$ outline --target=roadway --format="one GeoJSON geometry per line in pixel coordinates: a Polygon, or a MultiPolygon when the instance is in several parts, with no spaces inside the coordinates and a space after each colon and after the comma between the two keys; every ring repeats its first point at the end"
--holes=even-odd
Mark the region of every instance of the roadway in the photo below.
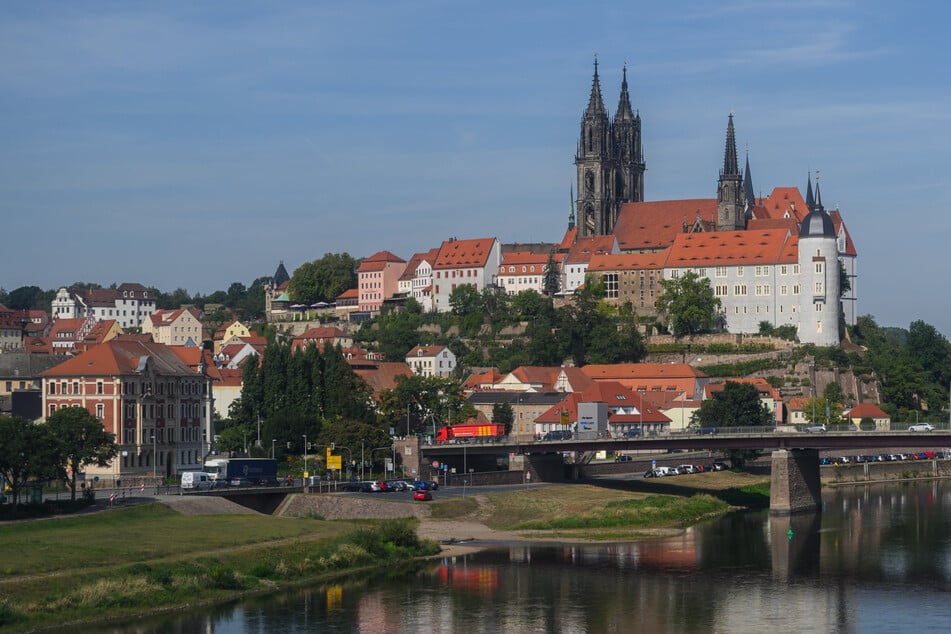
{"type": "Polygon", "coordinates": [[[889,431],[885,432],[877,431],[872,432],[838,431],[815,433],[774,431],[770,428],[732,428],[716,434],[671,434],[630,439],[622,438],[600,438],[551,441],[508,441],[489,443],[463,443],[440,445],[422,445],[421,450],[428,459],[459,456],[465,453],[476,455],[497,454],[521,454],[565,452],[633,451],[700,450],[759,449],[767,450],[794,449],[830,450],[835,449],[940,448],[951,447],[951,434],[946,429],[929,432],[889,431]]]}

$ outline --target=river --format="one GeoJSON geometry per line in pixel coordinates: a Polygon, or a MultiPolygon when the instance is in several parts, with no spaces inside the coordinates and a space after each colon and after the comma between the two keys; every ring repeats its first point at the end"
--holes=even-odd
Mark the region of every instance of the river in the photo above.
{"type": "Polygon", "coordinates": [[[413,573],[373,576],[212,609],[148,619],[121,627],[101,626],[77,632],[245,634],[323,632],[405,633],[432,632],[484,633],[518,632],[951,632],[951,479],[858,487],[825,488],[823,513],[771,518],[767,511],[738,513],[688,529],[676,537],[642,542],[554,546],[534,544],[499,545],[473,555],[436,561],[413,573]]]}

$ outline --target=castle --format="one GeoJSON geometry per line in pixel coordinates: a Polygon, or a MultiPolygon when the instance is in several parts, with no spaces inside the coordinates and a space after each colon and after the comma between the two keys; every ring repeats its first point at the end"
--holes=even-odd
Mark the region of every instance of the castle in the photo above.
{"type": "Polygon", "coordinates": [[[659,280],[676,278],[689,270],[710,281],[714,293],[721,301],[726,330],[738,333],[756,333],[763,321],[775,326],[795,325],[801,342],[822,345],[838,345],[845,324],[855,324],[857,308],[857,251],[838,209],[829,211],[822,206],[818,180],[814,188],[808,178],[805,199],[795,187],[776,187],[768,197],[755,198],[748,155],[742,173],[737,155],[733,114],[728,117],[723,164],[719,172],[715,198],[644,202],[644,175],[646,168],[641,139],[641,118],[630,102],[626,64],[623,71],[618,109],[612,121],[603,103],[597,59],[588,104],[583,114],[576,155],[577,195],[573,200],[565,242],[613,235],[619,252],[592,253],[587,268],[605,287],[608,300],[650,313],[661,291],[659,280]]]}

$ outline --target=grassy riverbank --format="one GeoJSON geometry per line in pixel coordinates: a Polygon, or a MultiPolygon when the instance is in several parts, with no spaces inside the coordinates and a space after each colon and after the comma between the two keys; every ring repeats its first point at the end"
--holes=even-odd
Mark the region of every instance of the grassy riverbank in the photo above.
{"type": "Polygon", "coordinates": [[[21,632],[42,627],[62,626],[65,622],[129,616],[176,606],[210,603],[256,592],[271,592],[286,585],[373,566],[396,566],[439,551],[438,544],[418,539],[415,520],[331,522],[307,518],[290,519],[256,515],[181,515],[157,503],[77,517],[13,524],[0,527],[0,543],[5,545],[0,567],[0,632],[21,632]]]}
{"type": "Polygon", "coordinates": [[[0,633],[56,628],[81,620],[120,619],[177,607],[209,604],[375,567],[394,569],[410,566],[414,559],[439,552],[437,542],[419,538],[417,530],[464,521],[484,527],[486,539],[630,540],[656,536],[741,507],[768,505],[768,477],[722,472],[650,480],[554,486],[461,498],[437,499],[429,508],[433,516],[420,528],[418,519],[325,521],[316,517],[285,518],[250,514],[199,515],[181,514],[157,503],[78,516],[0,525],[0,633]]]}
{"type": "Polygon", "coordinates": [[[769,477],[741,473],[719,472],[648,480],[617,481],[584,485],[575,484],[446,500],[433,505],[432,518],[437,521],[477,521],[494,530],[508,532],[527,539],[630,540],[665,534],[739,508],[762,508],[769,505],[769,477]]]}

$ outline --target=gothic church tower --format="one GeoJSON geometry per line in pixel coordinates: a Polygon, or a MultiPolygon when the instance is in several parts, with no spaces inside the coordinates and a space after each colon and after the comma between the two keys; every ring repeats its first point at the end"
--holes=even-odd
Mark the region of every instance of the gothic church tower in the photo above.
{"type": "Polygon", "coordinates": [[[632,109],[627,85],[625,65],[617,116],[612,124],[603,103],[598,72],[598,63],[596,58],[594,74],[589,102],[581,121],[581,132],[575,159],[577,174],[577,224],[579,236],[606,235],[613,232],[621,203],[642,201],[645,166],[642,153],[640,117],[632,109]]]}
{"type": "Polygon", "coordinates": [[[727,231],[742,230],[746,228],[746,203],[742,177],[739,171],[737,155],[733,117],[731,112],[728,123],[724,159],[724,165],[720,173],[718,185],[717,225],[716,230],[721,231],[727,231]]]}

